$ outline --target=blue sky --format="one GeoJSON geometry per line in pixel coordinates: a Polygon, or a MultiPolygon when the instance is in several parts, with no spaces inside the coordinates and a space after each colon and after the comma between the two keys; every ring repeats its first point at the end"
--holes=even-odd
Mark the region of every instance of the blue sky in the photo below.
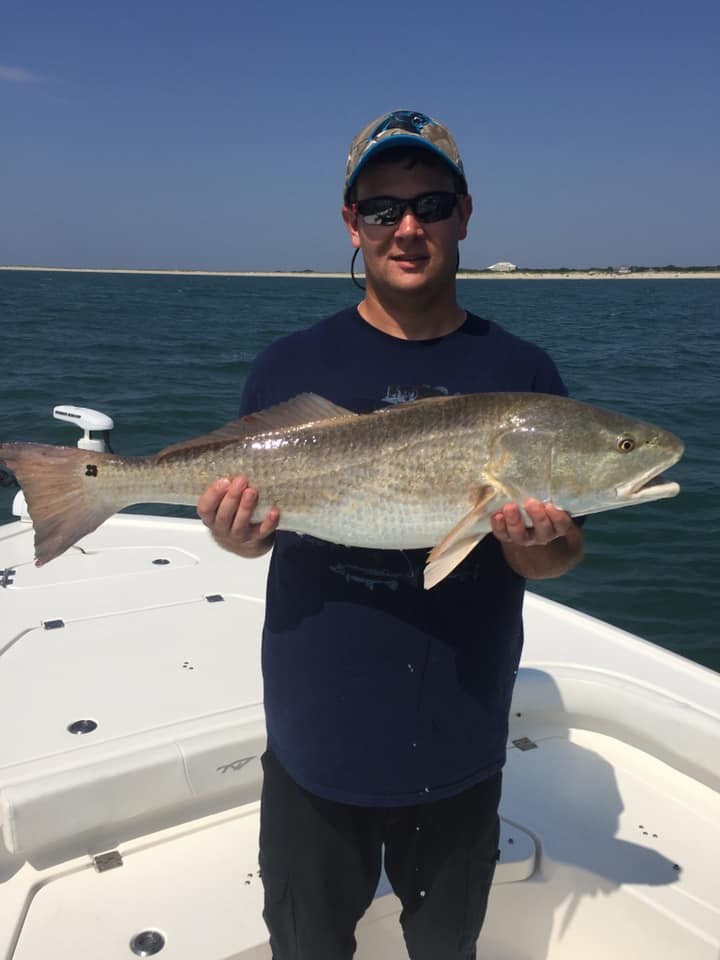
{"type": "Polygon", "coordinates": [[[347,269],[351,250],[339,216],[343,169],[349,142],[360,127],[389,108],[419,109],[448,123],[460,146],[476,208],[461,262],[471,268],[506,259],[530,267],[691,264],[720,264],[720,3],[618,2],[433,2],[293,3],[282,0],[95,2],[6,0],[0,36],[0,263],[72,266],[253,270],[276,269],[347,269]]]}

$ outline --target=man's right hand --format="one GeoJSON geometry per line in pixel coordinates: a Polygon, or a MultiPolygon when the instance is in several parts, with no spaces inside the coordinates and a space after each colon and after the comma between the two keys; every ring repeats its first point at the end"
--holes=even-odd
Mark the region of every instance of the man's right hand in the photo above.
{"type": "Polygon", "coordinates": [[[275,532],[281,512],[276,508],[271,509],[260,523],[252,523],[251,519],[258,500],[258,491],[249,486],[245,476],[238,476],[231,479],[223,478],[216,481],[205,490],[198,500],[197,511],[202,522],[208,527],[217,543],[224,548],[245,557],[257,557],[267,552],[273,545],[275,532]]]}

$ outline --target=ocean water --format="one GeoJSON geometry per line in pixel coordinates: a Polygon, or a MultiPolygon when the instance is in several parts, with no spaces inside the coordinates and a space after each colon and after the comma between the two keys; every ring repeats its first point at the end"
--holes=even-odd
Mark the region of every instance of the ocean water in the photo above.
{"type": "MultiPolygon", "coordinates": [[[[544,347],[553,356],[574,397],[654,421],[678,434],[686,443],[685,457],[670,473],[682,486],[678,498],[592,516],[586,523],[587,550],[584,565],[560,579],[533,584],[531,589],[594,615],[720,671],[720,498],[717,493],[720,465],[720,280],[459,281],[460,303],[544,347]]],[[[74,444],[77,431],[52,419],[52,406],[69,402],[102,410],[114,417],[113,449],[125,454],[146,454],[166,444],[208,431],[235,416],[241,384],[254,355],[272,340],[356,301],[358,292],[347,279],[253,278],[0,271],[0,320],[3,334],[0,349],[0,439],[74,444]]],[[[0,523],[9,520],[13,490],[0,487],[0,523]]],[[[158,508],[158,513],[183,512],[183,508],[158,508]]]]}

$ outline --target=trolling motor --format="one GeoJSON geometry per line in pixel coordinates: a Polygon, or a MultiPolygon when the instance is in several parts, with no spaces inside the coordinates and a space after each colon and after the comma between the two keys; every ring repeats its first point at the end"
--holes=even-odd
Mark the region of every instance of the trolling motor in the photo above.
{"type": "MultiPolygon", "coordinates": [[[[70,423],[84,432],[77,442],[77,447],[84,450],[99,452],[113,452],[109,440],[109,433],[114,427],[114,420],[102,412],[87,408],[64,404],[53,407],[53,418],[70,423]],[[92,436],[99,433],[101,436],[92,436]]],[[[29,521],[27,505],[23,494],[20,490],[13,500],[12,511],[13,515],[29,521]]]]}

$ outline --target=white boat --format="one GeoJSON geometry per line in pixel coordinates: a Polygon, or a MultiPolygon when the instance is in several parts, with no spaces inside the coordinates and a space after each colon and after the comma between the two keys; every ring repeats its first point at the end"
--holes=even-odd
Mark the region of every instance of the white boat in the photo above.
{"type": "MultiPolygon", "coordinates": [[[[257,861],[258,809],[264,730],[259,654],[267,561],[244,561],[219,550],[199,521],[119,514],[61,557],[39,570],[33,566],[33,532],[27,517],[0,527],[0,960],[125,960],[156,955],[163,960],[267,960],[271,958],[262,917],[262,890],[257,861]]],[[[513,701],[502,806],[501,856],[478,952],[479,960],[643,960],[717,960],[720,955],[720,675],[569,608],[528,593],[525,606],[526,643],[513,701]]],[[[384,879],[357,932],[359,960],[401,960],[406,954],[398,921],[399,904],[384,879]]]]}

